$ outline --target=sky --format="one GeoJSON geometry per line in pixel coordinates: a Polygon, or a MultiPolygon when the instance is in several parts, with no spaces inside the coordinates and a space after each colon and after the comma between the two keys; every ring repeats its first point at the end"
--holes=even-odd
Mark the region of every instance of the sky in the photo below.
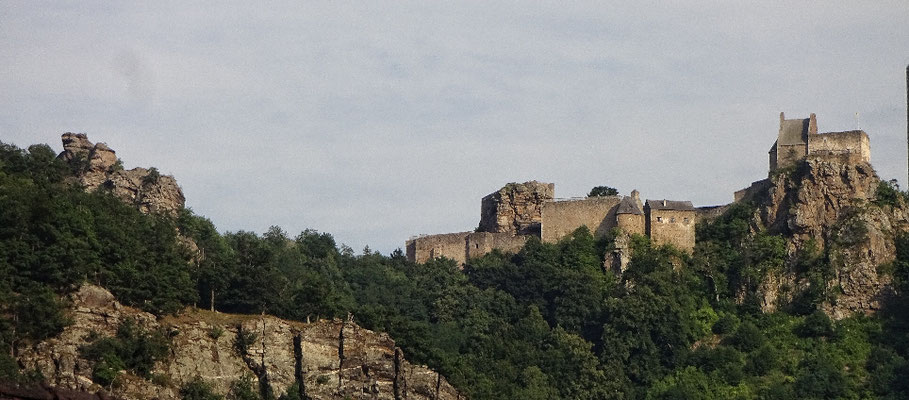
{"type": "Polygon", "coordinates": [[[82,132],[114,149],[127,168],[153,166],[176,177],[193,212],[210,218],[220,231],[264,231],[277,224],[292,237],[308,228],[332,234],[337,241],[358,250],[367,247],[388,254],[414,235],[474,230],[480,219],[480,199],[509,182],[540,181],[555,183],[556,197],[584,196],[595,185],[615,186],[624,195],[637,188],[644,198],[690,200],[697,206],[730,203],[733,192],[767,176],[768,151],[777,136],[780,112],[793,119],[816,113],[820,132],[864,129],[871,138],[872,162],[880,176],[907,185],[906,70],[909,58],[909,1],[768,1],[604,2],[435,1],[141,2],[0,1],[0,141],[21,146],[44,142],[60,152],[62,132],[82,132]]]}

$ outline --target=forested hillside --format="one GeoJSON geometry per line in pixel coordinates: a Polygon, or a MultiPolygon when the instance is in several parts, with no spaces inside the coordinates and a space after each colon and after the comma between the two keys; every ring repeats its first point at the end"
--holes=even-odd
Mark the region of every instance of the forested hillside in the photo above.
{"type": "MultiPolygon", "coordinates": [[[[265,313],[297,321],[349,316],[365,328],[389,333],[413,362],[428,364],[471,399],[638,399],[676,399],[909,398],[909,314],[904,294],[909,287],[909,237],[897,236],[897,261],[878,268],[892,278],[896,293],[875,316],[856,315],[833,322],[820,308],[837,295],[823,284],[831,272],[831,254],[823,250],[800,252],[797,269],[801,276],[820,282],[773,312],[763,312],[755,289],[769,271],[780,270],[788,260],[784,237],[752,229],[753,204],[737,204],[716,220],[698,226],[698,243],[693,256],[668,247],[654,247],[642,236],[633,239],[634,256],[627,271],[619,277],[601,268],[611,238],[595,238],[584,227],[556,245],[530,240],[518,254],[493,253],[472,261],[461,271],[452,260],[438,259],[421,265],[408,262],[400,250],[386,255],[339,246],[330,234],[308,230],[292,236],[275,226],[262,235],[244,231],[219,233],[210,221],[185,208],[174,218],[139,213],[102,189],[88,194],[68,178],[75,172],[45,144],[22,149],[0,143],[0,345],[0,381],[39,381],[43,378],[16,365],[17,350],[58,334],[69,321],[62,309],[64,296],[86,281],[108,288],[120,302],[161,316],[177,313],[188,306],[233,313],[265,313]]],[[[902,204],[904,195],[885,185],[879,189],[881,207],[902,204]]],[[[197,392],[185,390],[184,398],[197,398],[197,392]]]]}

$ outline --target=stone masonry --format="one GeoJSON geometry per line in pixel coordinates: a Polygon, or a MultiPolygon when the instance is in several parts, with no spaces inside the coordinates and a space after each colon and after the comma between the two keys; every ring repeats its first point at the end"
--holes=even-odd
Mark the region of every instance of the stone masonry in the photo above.
{"type": "Polygon", "coordinates": [[[542,217],[542,209],[544,204],[553,199],[554,189],[554,184],[532,181],[523,183],[509,183],[499,190],[484,197],[481,201],[481,219],[478,230],[483,232],[521,234],[539,234],[542,217]]]}

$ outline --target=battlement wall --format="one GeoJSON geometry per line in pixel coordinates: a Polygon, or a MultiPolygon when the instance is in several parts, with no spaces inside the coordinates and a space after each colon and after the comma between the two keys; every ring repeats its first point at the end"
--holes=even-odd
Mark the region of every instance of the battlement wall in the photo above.
{"type": "Polygon", "coordinates": [[[543,242],[555,242],[568,235],[578,228],[586,225],[594,235],[603,235],[616,226],[616,210],[623,197],[620,196],[605,196],[601,197],[591,197],[580,199],[569,199],[544,203],[542,211],[541,238],[543,242]]]}

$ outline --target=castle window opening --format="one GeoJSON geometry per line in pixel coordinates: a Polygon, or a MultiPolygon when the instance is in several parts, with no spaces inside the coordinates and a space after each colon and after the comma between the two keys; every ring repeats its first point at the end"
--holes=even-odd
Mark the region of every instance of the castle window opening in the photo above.
{"type": "Polygon", "coordinates": [[[671,217],[669,222],[671,223],[675,223],[676,222],[675,217],[671,217]]]}
{"type": "Polygon", "coordinates": [[[662,217],[658,216],[657,218],[657,222],[662,222],[662,217]]]}

